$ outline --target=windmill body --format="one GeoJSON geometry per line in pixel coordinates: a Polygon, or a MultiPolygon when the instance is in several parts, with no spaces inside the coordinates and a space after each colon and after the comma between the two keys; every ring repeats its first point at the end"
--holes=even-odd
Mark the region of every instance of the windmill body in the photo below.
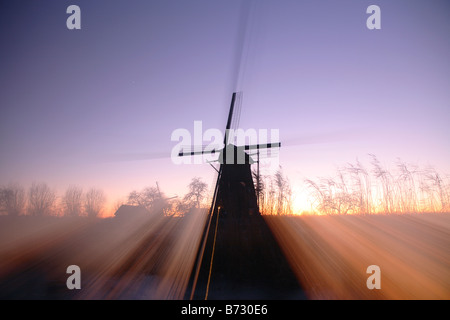
{"type": "MultiPolygon", "coordinates": [[[[212,214],[219,211],[225,215],[237,217],[241,216],[260,215],[256,192],[252,176],[251,165],[255,163],[251,156],[245,151],[256,150],[267,148],[280,147],[280,143],[257,144],[251,145],[237,146],[228,142],[230,129],[233,117],[234,108],[236,100],[236,92],[233,93],[227,122],[225,130],[224,146],[220,151],[218,161],[220,164],[220,169],[218,172],[218,177],[213,200],[210,212],[212,214]]],[[[205,150],[189,152],[181,151],[178,156],[190,156],[208,154],[214,154],[217,150],[205,150]]]]}
{"type": "Polygon", "coordinates": [[[222,215],[227,215],[238,216],[259,214],[256,194],[251,172],[251,165],[253,161],[251,157],[234,145],[230,144],[223,149],[219,157],[219,161],[221,161],[221,167],[219,171],[217,202],[216,206],[222,215]],[[232,161],[228,162],[226,160],[228,151],[233,151],[232,161]],[[246,161],[237,161],[243,159],[246,161]]]}

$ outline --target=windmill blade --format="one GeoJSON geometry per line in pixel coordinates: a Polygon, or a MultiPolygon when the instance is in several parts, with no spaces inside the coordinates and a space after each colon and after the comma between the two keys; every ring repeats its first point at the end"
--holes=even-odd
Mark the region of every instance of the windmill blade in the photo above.
{"type": "Polygon", "coordinates": [[[229,129],[236,130],[237,130],[239,126],[240,118],[242,110],[243,92],[237,92],[236,95],[235,105],[234,105],[232,118],[231,123],[231,128],[229,129]]]}
{"type": "MultiPolygon", "coordinates": [[[[233,112],[236,99],[237,92],[233,92],[232,96],[231,105],[230,103],[230,108],[228,116],[228,118],[225,130],[226,130],[226,132],[230,129],[232,120],[233,112]]],[[[226,145],[228,144],[227,137],[228,136],[226,133],[224,140],[224,144],[226,145]]]]}
{"type": "Polygon", "coordinates": [[[247,145],[238,147],[238,149],[249,150],[255,150],[273,148],[277,148],[281,147],[281,143],[279,142],[275,142],[277,143],[268,143],[251,145],[247,145]]]}
{"type": "MultiPolygon", "coordinates": [[[[240,7],[237,27],[236,32],[236,45],[234,51],[232,62],[231,88],[234,92],[233,95],[226,130],[238,128],[241,114],[243,84],[246,76],[248,60],[252,58],[250,57],[251,47],[251,36],[255,29],[255,12],[254,12],[257,1],[251,0],[241,2],[241,7],[240,7]]],[[[226,135],[224,139],[224,143],[226,146],[230,142],[226,135]]]]}
{"type": "Polygon", "coordinates": [[[238,25],[236,31],[236,44],[232,62],[232,73],[231,80],[232,90],[236,91],[243,89],[239,87],[242,85],[244,76],[246,64],[248,60],[249,43],[250,43],[249,39],[248,39],[251,33],[251,24],[253,9],[254,11],[255,2],[253,0],[249,1],[243,1],[239,10],[238,25]]]}
{"type": "Polygon", "coordinates": [[[227,145],[230,141],[227,132],[232,128],[230,127],[236,128],[239,126],[239,122],[241,110],[242,98],[242,92],[236,92],[242,90],[242,84],[248,59],[249,47],[249,39],[248,39],[250,31],[252,14],[255,4],[253,0],[248,1],[243,1],[241,4],[238,20],[238,24],[236,36],[236,44],[232,62],[232,67],[231,84],[233,92],[227,123],[225,129],[224,145],[227,145]]]}
{"type": "Polygon", "coordinates": [[[180,152],[179,150],[178,156],[190,156],[199,155],[210,154],[214,154],[222,149],[222,146],[216,145],[209,145],[205,146],[200,146],[202,147],[196,146],[192,146],[194,147],[188,146],[182,146],[180,152]]]}
{"type": "Polygon", "coordinates": [[[258,150],[259,151],[252,155],[256,155],[259,157],[264,158],[276,156],[279,154],[278,150],[281,146],[281,142],[276,142],[278,143],[271,143],[259,144],[242,146],[237,148],[241,148],[246,151],[254,150],[258,150]]]}
{"type": "Polygon", "coordinates": [[[179,156],[190,156],[199,155],[210,154],[214,154],[219,151],[215,149],[213,149],[211,150],[192,151],[180,151],[178,155],[179,156]]]}

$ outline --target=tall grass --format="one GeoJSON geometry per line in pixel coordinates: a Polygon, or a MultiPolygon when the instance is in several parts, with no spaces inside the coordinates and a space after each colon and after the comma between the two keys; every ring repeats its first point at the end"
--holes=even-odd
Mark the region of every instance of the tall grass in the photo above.
{"type": "Polygon", "coordinates": [[[289,180],[283,171],[280,166],[274,175],[258,176],[254,173],[254,180],[259,180],[259,191],[257,187],[257,193],[260,212],[267,215],[288,215],[293,213],[292,202],[292,191],[289,180]]]}
{"type": "Polygon", "coordinates": [[[399,159],[395,163],[394,170],[389,169],[382,165],[375,155],[370,154],[370,169],[365,168],[358,159],[355,164],[349,163],[336,169],[335,177],[322,177],[315,179],[304,179],[309,192],[310,202],[313,212],[321,214],[364,214],[383,213],[387,214],[398,213],[408,213],[431,212],[437,213],[450,211],[450,181],[433,167],[429,166],[421,169],[416,165],[409,164],[399,159]]]}

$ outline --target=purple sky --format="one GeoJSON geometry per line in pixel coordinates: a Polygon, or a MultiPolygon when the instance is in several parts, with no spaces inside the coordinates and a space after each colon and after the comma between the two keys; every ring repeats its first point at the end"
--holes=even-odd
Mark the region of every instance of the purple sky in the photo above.
{"type": "Polygon", "coordinates": [[[27,187],[34,181],[44,181],[62,193],[70,184],[102,188],[111,202],[133,190],[158,183],[168,195],[183,195],[191,178],[200,175],[210,186],[214,181],[214,170],[208,165],[174,165],[169,157],[147,160],[126,161],[147,153],[170,153],[176,143],[170,140],[171,134],[177,128],[193,129],[194,120],[203,120],[203,128],[224,129],[232,91],[244,91],[240,127],[247,129],[279,129],[282,145],[279,161],[288,175],[295,192],[301,192],[303,179],[333,174],[336,166],[359,159],[368,164],[368,153],[375,153],[383,164],[390,165],[398,158],[419,165],[431,164],[444,173],[450,173],[450,26],[448,1],[312,1],[260,0],[250,3],[248,26],[241,63],[235,58],[240,38],[239,18],[242,11],[241,1],[165,1],[1,1],[0,6],[0,107],[0,185],[17,182],[27,187]],[[81,30],[68,30],[66,9],[71,3],[81,7],[81,30]],[[368,30],[366,9],[371,3],[381,7],[381,30],[368,30]]]}

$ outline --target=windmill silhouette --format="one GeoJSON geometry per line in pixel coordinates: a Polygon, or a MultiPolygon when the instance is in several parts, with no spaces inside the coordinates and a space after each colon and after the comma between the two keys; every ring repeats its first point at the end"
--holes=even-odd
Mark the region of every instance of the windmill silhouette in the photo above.
{"type": "MultiPolygon", "coordinates": [[[[259,163],[259,149],[280,148],[281,142],[237,146],[230,142],[230,132],[236,100],[237,93],[233,92],[227,122],[225,127],[224,142],[224,147],[218,150],[214,149],[209,150],[191,151],[179,151],[179,156],[190,156],[220,153],[218,160],[220,166],[210,211],[211,214],[219,210],[224,214],[231,215],[236,217],[250,215],[259,215],[258,199],[252,176],[251,165],[255,163],[259,163]],[[258,159],[255,162],[252,157],[247,152],[252,150],[257,150],[258,159]]],[[[259,180],[259,166],[258,164],[257,180],[259,180]]]]}
{"type": "MultiPolygon", "coordinates": [[[[259,164],[259,150],[281,147],[281,142],[245,145],[236,145],[230,141],[229,132],[233,119],[237,93],[235,92],[232,97],[225,130],[224,146],[219,149],[192,151],[179,151],[179,157],[219,153],[218,161],[221,167],[217,171],[217,179],[211,204],[194,266],[185,295],[185,299],[281,298],[298,298],[302,291],[291,270],[272,233],[268,227],[258,208],[257,193],[252,176],[251,165],[255,163],[259,164]],[[257,158],[256,162],[248,152],[256,150],[257,158]]],[[[258,171],[256,181],[260,180],[258,171]]]]}

